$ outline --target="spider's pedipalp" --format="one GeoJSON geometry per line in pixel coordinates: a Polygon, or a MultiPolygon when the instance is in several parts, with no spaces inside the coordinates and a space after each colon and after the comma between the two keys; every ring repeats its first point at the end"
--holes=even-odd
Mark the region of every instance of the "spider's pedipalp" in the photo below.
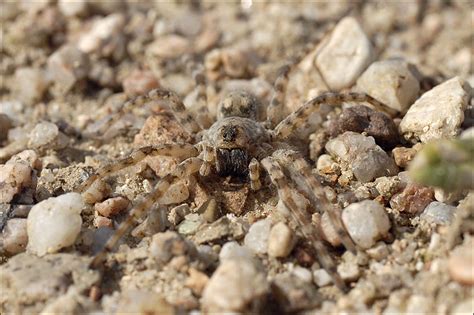
{"type": "Polygon", "coordinates": [[[148,97],[153,100],[158,101],[163,100],[168,102],[173,114],[179,123],[189,132],[193,135],[201,131],[201,128],[196,121],[192,116],[187,110],[184,104],[181,100],[175,93],[168,90],[158,89],[154,89],[148,93],[148,97]]]}
{"type": "Polygon", "coordinates": [[[135,225],[135,221],[141,218],[145,212],[149,209],[166,193],[173,182],[177,178],[185,178],[199,171],[202,161],[196,157],[191,157],[178,164],[173,173],[166,176],[159,180],[152,192],[145,196],[136,206],[132,208],[127,217],[120,225],[109,240],[106,243],[100,252],[96,254],[91,263],[92,268],[98,268],[102,263],[106,253],[111,251],[122,237],[127,233],[127,231],[135,225]]]}
{"type": "Polygon", "coordinates": [[[283,120],[274,128],[274,136],[281,140],[286,139],[296,130],[302,127],[306,124],[308,119],[313,113],[318,111],[320,106],[324,104],[335,106],[340,106],[346,102],[366,102],[372,105],[376,110],[387,113],[390,115],[394,115],[394,111],[382,103],[365,93],[359,93],[351,92],[349,93],[326,93],[316,97],[308,101],[301,107],[283,120]]]}
{"type": "MultiPolygon", "coordinates": [[[[311,191],[308,195],[315,207],[317,207],[321,213],[321,214],[326,212],[334,228],[345,248],[355,254],[357,252],[355,244],[344,227],[340,214],[336,206],[330,203],[321,185],[317,180],[312,172],[308,162],[301,157],[297,152],[287,150],[284,154],[278,154],[279,159],[287,168],[296,170],[292,174],[292,176],[298,176],[310,187],[311,191]]],[[[303,184],[301,181],[294,181],[299,187],[303,184]]]]}
{"type": "Polygon", "coordinates": [[[311,218],[305,209],[301,209],[297,204],[292,195],[291,189],[281,167],[276,160],[271,157],[267,157],[262,160],[261,163],[269,175],[271,180],[277,188],[280,199],[290,211],[292,218],[301,228],[303,236],[310,241],[316,252],[317,258],[323,267],[332,278],[336,286],[343,291],[347,291],[347,287],[345,283],[338,274],[336,265],[331,257],[324,244],[319,233],[313,225],[311,218]]]}
{"type": "Polygon", "coordinates": [[[267,108],[267,123],[268,127],[273,128],[283,119],[284,115],[284,103],[286,94],[286,90],[288,83],[289,78],[288,77],[291,69],[290,65],[285,65],[280,69],[280,73],[276,79],[274,85],[274,89],[272,98],[270,103],[267,108]]]}
{"type": "Polygon", "coordinates": [[[176,157],[174,158],[182,159],[198,155],[198,150],[192,144],[184,144],[173,143],[169,144],[165,144],[160,146],[151,146],[143,147],[135,151],[126,158],[116,161],[101,168],[94,174],[87,179],[76,191],[87,194],[87,190],[92,186],[95,181],[102,179],[116,172],[125,168],[136,164],[148,156],[159,156],[157,155],[176,157]]]}
{"type": "Polygon", "coordinates": [[[260,175],[260,164],[257,159],[253,158],[252,159],[249,164],[249,176],[251,188],[253,191],[257,191],[261,188],[260,175]]]}

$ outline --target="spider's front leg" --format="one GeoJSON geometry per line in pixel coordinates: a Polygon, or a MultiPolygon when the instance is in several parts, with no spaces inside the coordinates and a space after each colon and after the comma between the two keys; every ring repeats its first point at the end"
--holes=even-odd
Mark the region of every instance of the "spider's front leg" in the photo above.
{"type": "Polygon", "coordinates": [[[299,129],[308,123],[308,119],[313,113],[317,112],[322,104],[326,104],[334,106],[340,106],[346,102],[366,102],[372,105],[377,110],[389,114],[389,116],[395,115],[395,112],[385,105],[367,94],[351,92],[349,93],[326,93],[310,100],[297,110],[280,122],[274,129],[273,134],[276,139],[281,140],[289,138],[295,130],[299,129]]]}
{"type": "Polygon", "coordinates": [[[174,143],[170,144],[166,144],[158,146],[149,146],[141,148],[133,152],[127,157],[102,167],[95,173],[88,178],[76,191],[81,192],[86,202],[90,203],[94,203],[100,193],[97,189],[94,189],[93,185],[97,180],[101,180],[110,175],[120,170],[138,163],[148,156],[158,156],[158,155],[174,157],[181,160],[187,158],[198,155],[198,149],[194,146],[190,144],[181,144],[174,143]]]}
{"type": "Polygon", "coordinates": [[[284,115],[284,104],[288,82],[289,78],[288,77],[291,69],[290,65],[285,65],[280,69],[280,73],[277,77],[274,84],[274,89],[272,98],[270,103],[267,108],[267,119],[266,123],[268,128],[273,128],[283,119],[284,115]]]}
{"type": "Polygon", "coordinates": [[[271,180],[277,188],[280,199],[290,211],[292,218],[301,228],[303,236],[309,240],[316,250],[317,258],[323,267],[332,278],[336,286],[343,291],[347,291],[347,286],[337,272],[337,267],[326,248],[319,233],[313,225],[311,218],[305,209],[300,208],[295,200],[294,200],[291,189],[282,169],[278,162],[271,157],[267,157],[262,160],[261,163],[269,175],[271,180]]]}
{"type": "Polygon", "coordinates": [[[179,179],[186,178],[199,171],[202,163],[201,159],[197,157],[191,157],[178,164],[173,173],[166,176],[159,180],[152,191],[143,198],[136,206],[132,208],[128,216],[120,225],[109,240],[106,243],[100,252],[96,255],[91,263],[91,267],[96,268],[101,265],[105,257],[106,253],[111,251],[122,237],[135,225],[135,221],[141,218],[145,212],[151,208],[168,190],[175,179],[179,179]]]}

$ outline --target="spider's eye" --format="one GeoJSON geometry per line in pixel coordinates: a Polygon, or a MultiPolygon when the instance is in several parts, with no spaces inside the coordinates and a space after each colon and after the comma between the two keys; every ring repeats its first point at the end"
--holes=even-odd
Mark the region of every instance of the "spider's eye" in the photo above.
{"type": "Polygon", "coordinates": [[[238,133],[238,128],[235,126],[227,126],[223,128],[222,133],[223,140],[227,142],[233,142],[236,140],[238,133]]]}

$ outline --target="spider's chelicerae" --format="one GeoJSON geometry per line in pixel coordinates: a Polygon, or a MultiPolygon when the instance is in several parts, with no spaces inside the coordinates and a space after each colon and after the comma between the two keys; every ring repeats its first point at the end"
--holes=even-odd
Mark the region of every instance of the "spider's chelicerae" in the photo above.
{"type": "MultiPolygon", "coordinates": [[[[347,286],[337,273],[336,266],[322,241],[320,232],[312,222],[311,214],[306,211],[294,197],[294,189],[308,197],[314,208],[321,213],[326,212],[346,248],[355,252],[355,246],[343,227],[337,207],[329,202],[320,183],[312,172],[312,168],[302,155],[294,148],[289,140],[294,132],[308,124],[310,115],[318,110],[321,104],[340,105],[345,102],[366,102],[383,112],[384,105],[368,95],[359,93],[327,93],[310,100],[286,118],[282,119],[283,103],[289,68],[286,68],[276,80],[273,97],[267,108],[267,121],[259,121],[259,102],[253,95],[242,91],[231,92],[220,103],[218,107],[217,119],[209,128],[205,129],[206,121],[210,121],[205,105],[199,112],[200,117],[194,117],[187,110],[177,95],[170,91],[157,89],[139,98],[139,102],[154,101],[167,101],[177,121],[194,137],[194,143],[170,143],[157,146],[147,146],[134,151],[130,156],[101,168],[84,183],[79,190],[86,194],[93,195],[97,193],[94,182],[122,169],[142,161],[145,157],[158,155],[174,157],[181,161],[172,172],[159,180],[153,190],[131,210],[128,217],[124,220],[93,261],[94,267],[101,263],[106,253],[112,250],[119,240],[134,224],[135,220],[139,218],[166,193],[175,180],[195,175],[207,176],[213,173],[218,175],[245,178],[253,191],[260,189],[263,176],[268,176],[277,189],[279,197],[291,214],[291,219],[299,226],[302,236],[311,243],[321,264],[330,275],[337,286],[344,290],[347,286]]],[[[203,79],[196,76],[199,97],[206,102],[203,79]]]]}

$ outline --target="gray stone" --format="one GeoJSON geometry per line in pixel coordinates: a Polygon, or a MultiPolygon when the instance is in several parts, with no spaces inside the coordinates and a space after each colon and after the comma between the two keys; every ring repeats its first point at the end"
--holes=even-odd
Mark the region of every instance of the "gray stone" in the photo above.
{"type": "Polygon", "coordinates": [[[446,225],[451,223],[454,218],[456,209],[455,207],[440,202],[434,201],[427,206],[420,216],[420,218],[428,222],[437,224],[446,225]]]}
{"type": "Polygon", "coordinates": [[[401,134],[408,140],[414,142],[420,141],[425,142],[432,140],[444,138],[452,138],[456,136],[460,133],[460,127],[464,119],[464,113],[470,100],[471,88],[468,83],[459,77],[455,77],[435,87],[422,95],[410,108],[402,120],[399,127],[401,134]]]}
{"type": "Polygon", "coordinates": [[[49,75],[56,84],[60,93],[64,94],[68,92],[78,81],[83,79],[87,76],[89,68],[89,60],[86,54],[82,52],[74,46],[63,46],[52,54],[48,59],[47,67],[49,75]]]}
{"type": "Polygon", "coordinates": [[[397,59],[373,62],[369,67],[361,76],[357,81],[357,88],[375,98],[391,108],[403,113],[407,111],[410,106],[417,98],[420,88],[419,82],[410,69],[410,65],[405,61],[397,59]]]}
{"type": "Polygon", "coordinates": [[[331,90],[340,90],[344,88],[352,86],[359,76],[373,60],[374,56],[370,42],[357,20],[352,17],[346,17],[339,22],[326,42],[323,42],[321,47],[316,57],[315,63],[331,90]]]}
{"type": "Polygon", "coordinates": [[[268,247],[268,242],[271,226],[271,220],[267,218],[267,219],[260,220],[254,223],[250,228],[244,239],[245,246],[257,254],[266,254],[268,247]]]}

